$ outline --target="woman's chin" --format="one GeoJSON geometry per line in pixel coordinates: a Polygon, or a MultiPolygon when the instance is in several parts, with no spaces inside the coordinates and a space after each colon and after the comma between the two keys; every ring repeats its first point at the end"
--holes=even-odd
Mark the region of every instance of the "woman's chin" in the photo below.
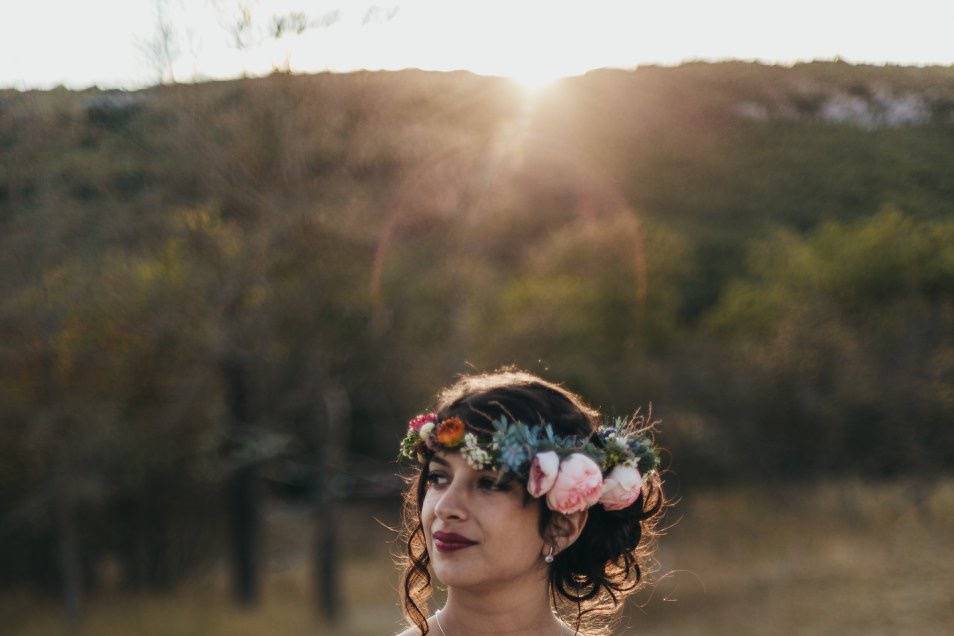
{"type": "Polygon", "coordinates": [[[449,571],[442,572],[435,568],[435,577],[440,583],[446,587],[451,587],[459,589],[470,587],[479,582],[475,580],[471,577],[459,572],[449,571]]]}
{"type": "Polygon", "coordinates": [[[472,565],[467,565],[437,560],[433,560],[432,565],[435,576],[443,585],[460,588],[479,584],[482,578],[472,565]]]}

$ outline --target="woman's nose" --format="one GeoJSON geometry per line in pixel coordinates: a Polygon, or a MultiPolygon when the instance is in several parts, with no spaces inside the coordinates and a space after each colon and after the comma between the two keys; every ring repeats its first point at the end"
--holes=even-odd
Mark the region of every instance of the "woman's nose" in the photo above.
{"type": "Polygon", "coordinates": [[[467,511],[466,494],[462,488],[460,480],[449,484],[441,494],[439,499],[435,505],[435,514],[442,519],[465,519],[467,516],[467,511]]]}

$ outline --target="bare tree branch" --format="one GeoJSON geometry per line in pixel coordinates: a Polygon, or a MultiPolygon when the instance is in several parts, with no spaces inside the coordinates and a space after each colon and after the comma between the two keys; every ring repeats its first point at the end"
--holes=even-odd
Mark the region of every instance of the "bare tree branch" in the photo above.
{"type": "Polygon", "coordinates": [[[155,29],[152,35],[146,40],[138,39],[136,45],[145,61],[151,68],[158,84],[175,83],[174,65],[181,52],[178,34],[171,18],[168,6],[168,0],[154,0],[155,29]]]}

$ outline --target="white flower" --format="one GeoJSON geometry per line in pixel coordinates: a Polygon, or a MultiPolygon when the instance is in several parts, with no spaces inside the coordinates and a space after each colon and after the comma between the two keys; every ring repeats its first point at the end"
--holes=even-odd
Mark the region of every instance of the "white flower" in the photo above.
{"type": "Polygon", "coordinates": [[[421,426],[418,432],[419,436],[423,439],[426,439],[433,431],[435,427],[435,422],[428,422],[421,426]]]}
{"type": "Polygon", "coordinates": [[[480,470],[490,465],[492,462],[490,455],[486,450],[479,448],[476,436],[472,433],[466,433],[464,437],[461,453],[469,466],[475,470],[480,470]]]}

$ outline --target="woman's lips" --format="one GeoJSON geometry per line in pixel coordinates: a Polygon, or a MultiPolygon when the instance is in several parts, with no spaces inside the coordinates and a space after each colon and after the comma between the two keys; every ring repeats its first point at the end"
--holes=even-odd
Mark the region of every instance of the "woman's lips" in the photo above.
{"type": "Polygon", "coordinates": [[[465,548],[476,544],[477,543],[455,533],[435,532],[433,536],[435,548],[441,552],[450,552],[465,548]]]}

